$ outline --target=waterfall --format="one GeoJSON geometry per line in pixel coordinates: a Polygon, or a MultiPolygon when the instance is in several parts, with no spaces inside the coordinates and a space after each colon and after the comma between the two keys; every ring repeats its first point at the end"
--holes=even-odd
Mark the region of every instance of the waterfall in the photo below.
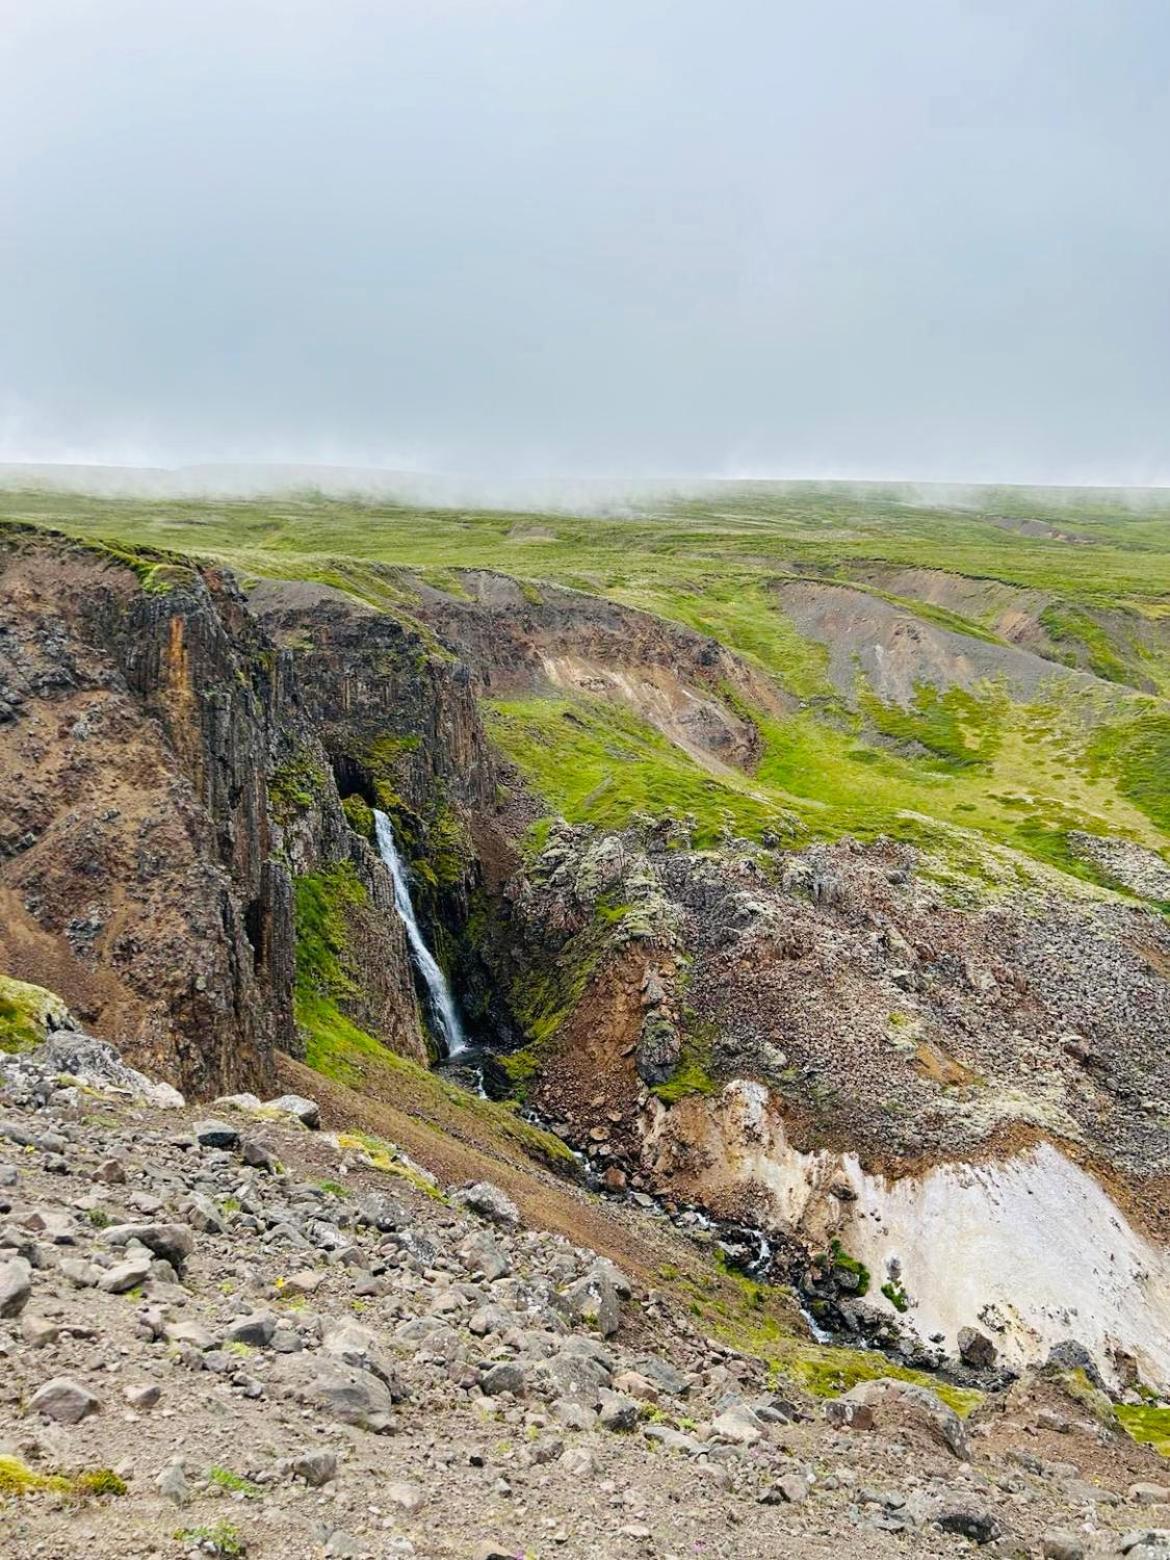
{"type": "Polygon", "coordinates": [[[466,1049],[467,1044],[449,985],[441,969],[428,948],[418,925],[410,894],[406,869],[397,848],[390,819],[382,812],[374,808],[376,839],[380,855],[392,877],[396,909],[403,920],[413,961],[426,985],[431,1013],[448,1057],[454,1056],[466,1049]]]}

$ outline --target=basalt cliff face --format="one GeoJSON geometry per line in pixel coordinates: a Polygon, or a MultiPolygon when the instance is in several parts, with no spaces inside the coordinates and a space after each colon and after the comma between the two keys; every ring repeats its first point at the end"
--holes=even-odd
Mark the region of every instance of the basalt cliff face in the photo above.
{"type": "MultiPolygon", "coordinates": [[[[490,784],[476,709],[456,666],[420,634],[337,597],[327,605],[308,602],[294,622],[251,612],[234,578],[214,568],[123,555],[13,529],[0,544],[0,970],[57,991],[93,1032],[116,1040],[134,1063],[198,1095],[272,1084],[274,1050],[302,1054],[306,1043],[296,1018],[298,893],[303,917],[344,921],[344,965],[324,977],[322,994],[394,1051],[425,1061],[427,1044],[389,877],[371,845],[345,818],[338,788],[372,791],[380,750],[421,824],[416,849],[426,848],[427,821],[446,787],[472,798],[490,784]]],[[[325,958],[336,955],[341,931],[324,926],[325,958]]],[[[446,890],[461,893],[463,861],[459,856],[446,890]]]]}
{"type": "MultiPolygon", "coordinates": [[[[955,865],[973,850],[966,835],[798,841],[783,814],[751,840],[728,818],[713,839],[676,811],[603,826],[552,821],[529,774],[489,737],[513,698],[550,698],[564,729],[575,733],[591,700],[642,725],[754,806],[762,724],[794,704],[752,664],[702,633],[568,589],[532,589],[485,570],[466,571],[450,589],[386,569],[379,602],[308,580],[240,583],[222,569],[7,528],[0,553],[0,973],[47,987],[137,1066],[199,1095],[271,1085],[280,1051],[353,1085],[380,1052],[424,1063],[435,1057],[387,874],[371,842],[371,808],[393,819],[426,933],[459,992],[489,1092],[512,1096],[585,1156],[605,1191],[693,1209],[764,1232],[756,1274],[798,1284],[816,1320],[931,1368],[965,1349],[989,1369],[1019,1369],[1071,1339],[1088,1348],[1108,1383],[1170,1385],[1170,1147],[1165,1112],[1170,1093],[1170,931],[1154,903],[1165,863],[1137,846],[1096,840],[1151,890],[1123,895],[987,844],[972,877],[955,865]]],[[[620,722],[603,736],[606,763],[633,761],[620,722]]],[[[955,653],[941,629],[931,655],[955,653]]]]}

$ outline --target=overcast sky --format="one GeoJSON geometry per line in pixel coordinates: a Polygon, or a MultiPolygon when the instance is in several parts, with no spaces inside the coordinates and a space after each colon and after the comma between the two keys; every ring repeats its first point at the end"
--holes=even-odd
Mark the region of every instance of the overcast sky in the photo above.
{"type": "Polygon", "coordinates": [[[1170,4],[1162,0],[327,0],[0,0],[0,458],[169,463],[209,460],[327,461],[502,474],[854,475],[1023,480],[1170,481],[1170,4]]]}

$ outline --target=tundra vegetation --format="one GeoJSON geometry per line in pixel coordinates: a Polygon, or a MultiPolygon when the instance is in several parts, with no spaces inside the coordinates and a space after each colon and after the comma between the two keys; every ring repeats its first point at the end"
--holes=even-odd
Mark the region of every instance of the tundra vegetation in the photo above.
{"type": "MultiPolygon", "coordinates": [[[[985,871],[966,843],[972,834],[1078,877],[1118,886],[1094,859],[1069,848],[1069,832],[1117,836],[1164,854],[1170,841],[1170,503],[1164,497],[1078,490],[978,489],[957,496],[944,489],[745,482],[593,515],[431,509],[303,494],[248,500],[141,500],[14,492],[0,493],[0,517],[54,527],[104,545],[160,590],[180,553],[226,562],[248,579],[313,579],[411,621],[421,583],[462,597],[462,570],[497,570],[518,579],[527,601],[539,601],[542,581],[588,592],[708,634],[771,679],[787,698],[782,714],[752,709],[729,689],[723,694],[760,732],[759,756],[748,769],[706,768],[634,710],[610,698],[550,689],[490,700],[489,729],[554,814],[614,828],[639,812],[693,814],[700,845],[730,830],[755,838],[772,831],[803,840],[884,835],[933,845],[941,857],[985,871]],[[829,647],[797,627],[782,592],[794,580],[844,586],[945,635],[956,656],[972,641],[993,651],[1024,647],[1051,664],[1053,679],[1023,691],[1006,675],[951,681],[923,676],[902,702],[880,696],[858,665],[852,688],[829,675],[829,647]],[[1092,680],[1060,676],[1076,668],[1092,680]]],[[[295,810],[311,778],[292,765],[280,778],[279,805],[295,810]]]]}

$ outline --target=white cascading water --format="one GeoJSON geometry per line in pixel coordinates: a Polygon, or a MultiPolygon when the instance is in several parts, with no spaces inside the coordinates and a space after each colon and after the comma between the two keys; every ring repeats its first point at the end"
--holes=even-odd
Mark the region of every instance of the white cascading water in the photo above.
{"type": "Polygon", "coordinates": [[[417,922],[410,894],[406,869],[397,848],[390,819],[382,812],[374,808],[376,840],[381,857],[392,877],[396,908],[404,923],[413,960],[426,985],[432,1014],[448,1057],[453,1057],[466,1049],[467,1043],[448,982],[427,946],[417,922]]]}

